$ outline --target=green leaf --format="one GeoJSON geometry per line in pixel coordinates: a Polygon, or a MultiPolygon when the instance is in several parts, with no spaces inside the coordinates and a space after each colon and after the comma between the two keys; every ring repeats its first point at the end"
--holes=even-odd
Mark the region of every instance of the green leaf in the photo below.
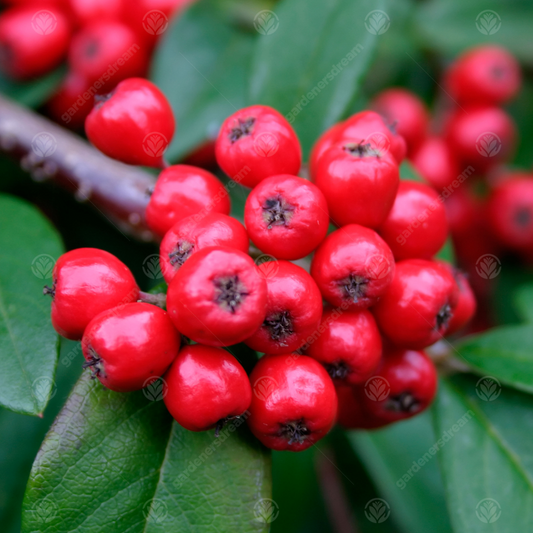
{"type": "Polygon", "coordinates": [[[60,68],[52,72],[41,77],[34,81],[24,82],[19,82],[9,79],[0,73],[0,93],[1,93],[23,105],[35,108],[43,104],[53,93],[59,86],[65,74],[65,68],[60,68]]]}
{"type": "Polygon", "coordinates": [[[379,431],[363,432],[350,432],[348,436],[355,449],[362,459],[383,498],[390,509],[391,520],[400,525],[403,531],[411,533],[450,533],[451,528],[444,504],[444,491],[436,459],[429,451],[436,441],[428,414],[423,414],[406,422],[398,423],[379,431]]]}
{"type": "Polygon", "coordinates": [[[516,308],[519,313],[521,318],[526,322],[531,323],[533,322],[533,285],[528,285],[521,288],[516,294],[514,299],[516,308]]]}
{"type": "Polygon", "coordinates": [[[453,527],[455,532],[482,533],[488,532],[511,533],[530,530],[533,517],[533,447],[531,436],[533,429],[533,397],[519,392],[504,388],[499,396],[491,401],[484,401],[476,392],[476,378],[459,376],[451,380],[443,380],[433,409],[436,432],[441,437],[438,455],[447,495],[447,501],[453,527]]]}
{"type": "Polygon", "coordinates": [[[494,377],[506,384],[533,394],[533,352],[531,348],[533,344],[533,325],[524,325],[522,326],[506,326],[492,329],[485,333],[467,338],[456,345],[456,350],[460,357],[481,375],[494,377]]]}
{"type": "Polygon", "coordinates": [[[168,160],[175,162],[206,140],[215,137],[222,122],[226,117],[245,106],[245,82],[252,46],[252,37],[234,28],[227,22],[214,1],[203,0],[185,12],[167,32],[153,59],[151,78],[165,94],[172,105],[177,121],[176,134],[166,153],[168,160]]]}
{"type": "Polygon", "coordinates": [[[53,378],[58,355],[58,337],[50,324],[50,302],[43,294],[43,285],[51,284],[53,266],[63,250],[59,236],[49,222],[34,208],[25,202],[8,196],[0,196],[0,344],[2,348],[0,359],[0,404],[12,410],[26,414],[37,415],[43,412],[53,388],[53,378]]]}
{"type": "Polygon", "coordinates": [[[533,55],[533,42],[530,35],[531,31],[530,21],[533,16],[533,4],[527,0],[493,0],[488,3],[484,0],[431,0],[421,5],[416,18],[417,28],[425,44],[431,48],[436,49],[449,56],[454,56],[467,48],[481,44],[499,44],[506,47],[521,60],[531,63],[533,55]]]}
{"type": "Polygon", "coordinates": [[[324,130],[342,118],[357,94],[362,77],[370,65],[377,39],[383,39],[387,36],[375,34],[385,31],[392,22],[383,10],[386,4],[384,0],[332,0],[325,2],[321,0],[284,0],[276,6],[275,12],[267,12],[267,18],[256,20],[256,28],[261,34],[253,57],[249,96],[249,102],[270,105],[283,114],[295,128],[302,144],[305,158],[314,142],[324,130]],[[370,12],[382,18],[371,27],[370,12]]]}
{"type": "Polygon", "coordinates": [[[270,457],[257,441],[251,437],[243,421],[226,426],[217,440],[212,432],[195,433],[185,430],[172,420],[160,398],[143,391],[125,394],[110,391],[84,373],[46,438],[33,466],[23,505],[23,533],[63,531],[119,533],[223,531],[258,532],[267,530],[271,486],[270,457]]]}

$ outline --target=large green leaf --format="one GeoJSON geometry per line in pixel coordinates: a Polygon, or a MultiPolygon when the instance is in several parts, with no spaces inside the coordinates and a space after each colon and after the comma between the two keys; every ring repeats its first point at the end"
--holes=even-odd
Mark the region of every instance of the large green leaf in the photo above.
{"type": "Polygon", "coordinates": [[[60,239],[51,225],[37,210],[21,200],[6,196],[0,196],[0,404],[14,411],[35,415],[42,413],[54,386],[53,379],[57,358],[58,338],[51,325],[50,318],[50,301],[43,296],[43,285],[51,283],[52,271],[55,261],[63,251],[60,239]]]}
{"type": "Polygon", "coordinates": [[[197,433],[189,432],[173,422],[156,390],[125,394],[110,392],[86,373],[79,381],[46,438],[33,466],[23,505],[23,533],[63,531],[120,533],[151,532],[255,532],[268,530],[271,486],[270,457],[257,441],[251,437],[245,426],[228,425],[217,439],[212,432],[197,433]]]}
{"type": "Polygon", "coordinates": [[[441,464],[449,510],[454,530],[459,533],[483,533],[487,532],[514,533],[521,531],[530,531],[533,518],[533,444],[531,437],[533,430],[533,397],[510,389],[503,389],[498,397],[492,401],[483,400],[476,386],[476,378],[460,376],[450,380],[443,380],[434,407],[434,418],[437,435],[448,435],[447,439],[443,438],[438,457],[441,464]]]}
{"type": "Polygon", "coordinates": [[[214,1],[203,0],[186,12],[167,32],[153,59],[151,78],[169,99],[177,120],[177,129],[173,141],[169,147],[166,155],[170,161],[174,162],[208,139],[216,135],[223,120],[238,109],[245,106],[245,82],[251,49],[252,37],[232,27],[214,1]]]}
{"type": "Polygon", "coordinates": [[[284,0],[276,6],[275,12],[268,12],[263,20],[258,19],[256,27],[261,34],[253,58],[250,84],[249,103],[258,103],[272,106],[285,115],[295,128],[306,154],[321,132],[341,118],[357,94],[361,79],[369,65],[377,39],[386,39],[386,31],[392,22],[384,11],[385,0],[284,0]],[[372,13],[378,18],[374,21],[372,13]]]}
{"type": "Polygon", "coordinates": [[[508,48],[516,55],[523,60],[531,63],[533,55],[533,42],[531,38],[531,26],[530,22],[533,16],[533,4],[528,0],[492,0],[488,2],[484,0],[430,0],[422,5],[418,11],[416,20],[418,29],[427,45],[432,48],[437,49],[451,57],[469,47],[485,43],[500,44],[508,48]]]}
{"type": "Polygon", "coordinates": [[[388,516],[407,533],[450,533],[451,528],[444,504],[444,492],[436,459],[429,451],[436,441],[428,414],[424,414],[408,421],[396,424],[382,430],[369,432],[349,432],[349,438],[368,470],[385,502],[382,506],[388,507],[388,512],[373,516],[371,510],[366,509],[370,518],[388,516]],[[421,467],[419,461],[423,463],[421,467]]]}
{"type": "Polygon", "coordinates": [[[506,384],[531,393],[533,392],[533,325],[528,324],[521,326],[508,326],[492,329],[485,333],[467,338],[456,346],[457,353],[477,372],[485,376],[495,377],[506,384]]]}

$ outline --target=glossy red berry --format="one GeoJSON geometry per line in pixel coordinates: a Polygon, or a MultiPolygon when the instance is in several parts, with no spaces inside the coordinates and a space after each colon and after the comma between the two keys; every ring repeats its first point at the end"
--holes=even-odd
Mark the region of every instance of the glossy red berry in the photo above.
{"type": "Polygon", "coordinates": [[[370,143],[377,148],[383,153],[390,153],[399,165],[403,161],[407,153],[407,145],[405,139],[397,132],[394,124],[387,122],[385,118],[376,112],[368,110],[357,113],[353,115],[343,122],[343,126],[340,130],[336,142],[348,142],[358,144],[370,143]]]}
{"type": "Polygon", "coordinates": [[[467,278],[466,274],[449,264],[443,263],[448,269],[453,276],[457,284],[458,290],[458,300],[452,317],[449,324],[447,334],[450,335],[463,329],[471,320],[474,316],[477,308],[476,298],[467,278]]]}
{"type": "Polygon", "coordinates": [[[383,116],[388,123],[393,125],[395,131],[405,139],[407,146],[407,154],[410,155],[416,151],[426,137],[429,123],[429,114],[422,100],[415,94],[410,91],[400,88],[390,88],[379,93],[373,100],[371,105],[373,109],[383,116]]]}
{"type": "Polygon", "coordinates": [[[446,75],[445,82],[446,88],[452,98],[460,104],[475,105],[483,104],[488,105],[500,105],[512,99],[519,91],[521,83],[520,65],[513,55],[503,48],[496,45],[483,45],[467,50],[454,61],[446,75]]]}
{"type": "Polygon", "coordinates": [[[440,191],[450,185],[460,174],[460,169],[456,158],[444,139],[430,136],[424,140],[412,156],[411,161],[414,166],[424,179],[432,185],[436,190],[440,191]]]}
{"type": "Polygon", "coordinates": [[[533,249],[533,176],[525,173],[515,173],[502,178],[501,182],[494,187],[489,196],[487,206],[488,219],[493,233],[502,244],[511,249],[519,251],[525,251],[533,249]]]}
{"type": "Polygon", "coordinates": [[[271,107],[259,105],[255,105],[238,111],[226,119],[222,125],[215,145],[216,157],[219,165],[226,174],[240,184],[252,188],[265,178],[280,174],[286,174],[297,175],[301,165],[301,148],[297,137],[291,126],[281,114],[271,107]]]}
{"type": "Polygon", "coordinates": [[[399,170],[396,161],[390,156],[371,143],[365,143],[337,142],[322,155],[317,168],[315,182],[326,198],[331,221],[338,226],[343,226],[347,224],[359,224],[373,228],[379,227],[392,207],[399,183],[399,170]]]}
{"type": "Polygon", "coordinates": [[[509,159],[514,151],[516,138],[516,128],[512,119],[504,110],[496,107],[484,107],[457,112],[450,120],[448,124],[446,137],[453,154],[465,165],[472,165],[478,174],[509,159]]]}
{"type": "Polygon", "coordinates": [[[401,181],[394,204],[386,219],[379,229],[379,233],[391,249],[396,260],[415,258],[429,259],[441,249],[448,237],[448,225],[443,200],[433,188],[425,184],[407,180],[401,181]]]}
{"type": "Polygon", "coordinates": [[[180,337],[165,311],[153,305],[145,303],[129,303],[100,313],[88,324],[82,339],[82,349],[86,362],[83,366],[91,369],[93,376],[98,378],[105,387],[118,392],[127,392],[142,389],[164,374],[177,355],[180,344],[180,337]]]}
{"type": "Polygon", "coordinates": [[[367,410],[363,399],[364,391],[362,387],[357,387],[341,384],[336,386],[336,390],[338,399],[338,408],[337,423],[347,429],[376,429],[387,425],[391,422],[382,419],[367,410]]]}
{"type": "Polygon", "coordinates": [[[325,238],[329,224],[328,208],[324,196],[318,187],[303,178],[284,174],[267,178],[253,189],[246,200],[244,216],[247,230],[253,243],[263,252],[281,259],[293,260],[302,258],[311,253],[325,238]]]}
{"type": "Polygon", "coordinates": [[[13,79],[24,80],[43,75],[57,66],[66,55],[69,43],[71,29],[66,16],[54,6],[33,4],[28,6],[14,7],[0,14],[0,69],[13,79]]]}
{"type": "Polygon", "coordinates": [[[78,26],[85,27],[94,22],[99,22],[109,20],[113,21],[121,19],[124,0],[68,0],[69,11],[75,20],[78,26]]]}
{"type": "Polygon", "coordinates": [[[356,225],[348,225],[330,234],[316,251],[311,264],[311,275],[315,280],[325,300],[336,307],[355,309],[365,308],[375,304],[386,291],[394,276],[394,260],[393,255],[389,247],[377,233],[371,229],[356,225]]]}
{"type": "Polygon", "coordinates": [[[331,308],[326,308],[323,313],[320,325],[316,334],[304,348],[306,354],[319,361],[326,369],[336,384],[341,383],[352,385],[366,381],[373,373],[380,361],[382,350],[381,336],[372,314],[367,309],[348,311],[331,308]]]}
{"type": "Polygon", "coordinates": [[[63,254],[56,263],[52,274],[53,280],[52,288],[46,286],[43,293],[51,295],[53,299],[51,317],[54,328],[61,336],[74,340],[80,340],[88,324],[94,317],[107,310],[120,305],[137,301],[139,294],[139,289],[132,274],[126,265],[113,255],[102,250],[90,248],[80,248],[63,254]]]}
{"type": "Polygon", "coordinates": [[[403,350],[398,349],[384,354],[382,361],[375,373],[375,377],[367,382],[365,394],[361,395],[365,410],[382,420],[393,422],[413,417],[427,408],[435,397],[437,386],[437,373],[433,362],[423,351],[403,350]],[[382,394],[377,394],[371,387],[372,379],[386,383],[382,394]]]}
{"type": "Polygon", "coordinates": [[[224,246],[236,249],[247,254],[249,247],[249,241],[247,233],[243,225],[237,220],[229,216],[219,213],[210,213],[200,217],[193,215],[180,220],[167,232],[160,246],[160,263],[162,272],[166,282],[170,283],[179,269],[190,256],[207,247],[224,246]]]}
{"type": "Polygon", "coordinates": [[[439,263],[420,259],[409,259],[397,263],[394,278],[389,288],[373,309],[374,316],[382,333],[396,345],[413,349],[421,349],[430,345],[440,339],[446,334],[458,300],[458,289],[453,277],[445,267],[439,263]]]}
{"type": "Polygon", "coordinates": [[[190,257],[180,269],[169,286],[167,297],[167,308],[170,316],[177,329],[184,335],[197,342],[212,346],[226,346],[242,342],[253,334],[261,325],[265,318],[267,298],[266,282],[259,273],[252,259],[244,253],[228,247],[205,248],[190,257]]]}
{"type": "Polygon", "coordinates": [[[146,216],[147,224],[153,232],[162,237],[179,221],[191,215],[196,215],[198,220],[210,213],[218,213],[229,215],[231,207],[228,193],[221,182],[211,173],[200,168],[186,165],[174,165],[161,172],[157,181],[146,210],[146,216]]]}
{"type": "Polygon", "coordinates": [[[265,277],[268,293],[265,318],[260,328],[249,338],[244,341],[248,346],[257,351],[269,354],[289,353],[300,348],[318,327],[322,313],[322,297],[319,290],[311,276],[302,268],[287,261],[265,262],[258,266],[260,274],[265,277]]]}
{"type": "Polygon", "coordinates": [[[229,420],[238,418],[248,410],[252,397],[252,391],[247,374],[236,358],[223,349],[204,346],[197,344],[183,348],[164,377],[163,395],[165,404],[170,413],[179,424],[190,431],[203,431],[216,428],[215,436],[229,420]]]}
{"type": "Polygon", "coordinates": [[[309,158],[309,166],[308,166],[310,178],[313,182],[315,180],[318,163],[322,156],[336,141],[341,132],[344,127],[344,122],[340,122],[335,124],[326,130],[316,141],[311,151],[309,158]]]}
{"type": "Polygon", "coordinates": [[[99,19],[84,27],[73,37],[69,50],[68,61],[70,70],[85,78],[93,86],[93,93],[104,94],[112,90],[117,84],[125,79],[145,75],[148,64],[148,57],[145,49],[140,46],[138,38],[133,30],[119,21],[99,19]]]}
{"type": "Polygon", "coordinates": [[[337,410],[337,398],[333,382],[323,367],[315,360],[307,356],[269,355],[260,359],[250,377],[253,391],[250,415],[247,421],[252,433],[266,446],[275,450],[301,451],[307,449],[326,435],[334,424],[337,410]]]}
{"type": "Polygon", "coordinates": [[[173,112],[165,96],[153,83],[141,78],[130,78],[119,83],[111,93],[97,98],[96,104],[86,120],[85,129],[90,142],[108,156],[128,164],[161,167],[163,160],[163,153],[172,139],[175,127],[173,112]]]}

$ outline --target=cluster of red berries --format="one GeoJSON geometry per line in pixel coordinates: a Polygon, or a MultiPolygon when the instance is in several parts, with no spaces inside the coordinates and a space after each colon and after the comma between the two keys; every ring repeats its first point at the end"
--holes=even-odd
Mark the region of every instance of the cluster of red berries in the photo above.
{"type": "Polygon", "coordinates": [[[18,80],[26,80],[44,75],[66,59],[69,71],[57,91],[50,100],[47,107],[51,116],[59,122],[72,128],[81,127],[92,107],[94,94],[101,95],[108,93],[122,80],[136,76],[144,76],[147,72],[151,55],[158,40],[169,24],[169,20],[194,0],[136,0],[132,2],[123,0],[9,0],[10,7],[0,15],[0,69],[11,77],[18,80]]]}
{"type": "Polygon", "coordinates": [[[358,113],[327,131],[316,143],[310,161],[311,181],[298,176],[302,161],[299,141],[289,122],[273,108],[258,105],[239,110],[225,120],[220,129],[215,148],[219,167],[235,182],[252,189],[245,203],[244,224],[230,216],[230,199],[226,189],[213,173],[188,165],[167,166],[161,157],[155,160],[141,150],[142,139],[151,131],[164,131],[170,141],[174,132],[174,118],[164,95],[149,81],[136,78],[122,81],[112,93],[98,100],[86,121],[88,139],[104,153],[123,162],[163,167],[146,210],[147,225],[161,238],[160,267],[168,286],[165,311],[152,304],[150,296],[140,292],[130,272],[118,259],[100,250],[82,249],[66,253],[55,265],[52,287],[44,289],[53,296],[52,321],[57,331],[68,338],[81,339],[86,364],[104,385],[119,392],[140,389],[163,376],[164,401],[173,417],[185,428],[195,431],[219,428],[230,419],[243,416],[258,439],[272,449],[300,451],[325,436],[337,420],[348,427],[373,428],[416,415],[429,405],[436,391],[437,377],[434,365],[423,349],[464,326],[474,313],[475,301],[465,277],[450,265],[433,258],[447,239],[447,222],[442,200],[429,184],[399,180],[399,165],[407,153],[406,140],[379,114],[371,110],[358,113]],[[257,352],[264,353],[249,377],[227,347],[243,342],[257,352]],[[248,253],[250,240],[268,260],[255,262],[248,253]],[[309,272],[294,262],[314,253],[309,272]],[[376,383],[386,384],[387,394],[376,390],[376,383]]]}

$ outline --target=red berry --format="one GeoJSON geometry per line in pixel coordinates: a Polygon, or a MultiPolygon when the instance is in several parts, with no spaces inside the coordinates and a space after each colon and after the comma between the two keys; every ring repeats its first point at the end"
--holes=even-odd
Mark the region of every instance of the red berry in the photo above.
{"type": "Polygon", "coordinates": [[[146,218],[148,226],[158,235],[162,237],[179,221],[191,215],[197,215],[197,220],[211,213],[220,213],[228,216],[231,208],[229,195],[221,182],[213,174],[200,168],[186,165],[174,165],[162,171],[157,181],[146,210],[146,218]]]}
{"type": "Polygon", "coordinates": [[[252,392],[248,377],[244,369],[232,355],[223,349],[204,346],[197,344],[183,348],[164,377],[164,402],[171,415],[181,426],[191,431],[203,431],[216,428],[216,434],[231,419],[240,417],[250,407],[252,392]]]}
{"type": "Polygon", "coordinates": [[[50,5],[33,4],[26,6],[9,9],[0,15],[0,69],[12,78],[23,80],[43,75],[57,66],[67,53],[70,36],[70,25],[64,14],[58,9],[50,5]]]}
{"type": "Polygon", "coordinates": [[[363,399],[364,391],[361,387],[354,387],[341,384],[336,386],[336,390],[338,399],[338,410],[337,423],[347,429],[376,429],[388,425],[390,422],[381,419],[367,410],[363,399]]]}
{"type": "Polygon", "coordinates": [[[372,108],[383,116],[389,124],[392,124],[398,134],[402,136],[406,142],[408,155],[413,154],[418,148],[426,137],[429,123],[429,114],[424,104],[418,96],[407,90],[399,88],[393,88],[382,91],[372,100],[372,108]]]}
{"type": "Polygon", "coordinates": [[[73,130],[83,128],[86,118],[93,108],[93,96],[89,92],[93,86],[83,77],[76,73],[69,72],[64,79],[56,92],[51,98],[47,104],[47,109],[52,118],[57,122],[73,130]]]}
{"type": "Polygon", "coordinates": [[[415,258],[429,259],[441,249],[445,242],[448,234],[448,225],[443,201],[435,190],[428,185],[412,181],[401,181],[394,204],[386,219],[380,228],[379,233],[391,249],[396,260],[415,258]]]}
{"type": "Polygon", "coordinates": [[[177,329],[186,336],[197,342],[213,346],[227,346],[241,342],[248,338],[260,327],[264,320],[267,300],[266,282],[259,273],[252,259],[244,253],[227,247],[205,248],[192,256],[180,269],[169,286],[167,298],[167,307],[169,314],[177,329]]]}
{"type": "Polygon", "coordinates": [[[448,327],[447,335],[450,335],[462,329],[472,319],[475,314],[477,305],[474,293],[469,283],[466,275],[458,269],[446,263],[443,263],[453,275],[458,287],[458,301],[448,327]]]}
{"type": "Polygon", "coordinates": [[[488,219],[494,234],[503,245],[518,251],[525,251],[533,249],[533,176],[525,173],[515,173],[507,176],[493,189],[488,198],[487,211],[488,219]]]}
{"type": "Polygon", "coordinates": [[[315,280],[325,300],[334,306],[355,309],[365,308],[374,304],[386,291],[394,276],[394,259],[390,248],[376,232],[368,228],[356,225],[348,225],[334,232],[327,237],[317,250],[313,258],[311,266],[311,274],[315,280]]]}
{"type": "Polygon", "coordinates": [[[120,20],[123,8],[123,0],[68,0],[69,9],[77,24],[78,25],[84,27],[91,23],[109,20],[120,20]]]}
{"type": "Polygon", "coordinates": [[[430,345],[440,339],[446,334],[458,300],[458,288],[453,277],[444,266],[437,262],[418,259],[408,259],[397,263],[394,278],[385,295],[381,298],[373,309],[374,315],[381,331],[396,345],[414,349],[421,349],[430,345]]]}
{"type": "Polygon", "coordinates": [[[328,374],[318,362],[308,356],[299,356],[295,359],[289,355],[269,355],[261,358],[255,367],[250,377],[254,392],[250,409],[250,415],[247,421],[252,433],[266,446],[275,450],[303,451],[313,445],[327,434],[335,422],[337,407],[337,399],[334,386],[328,374]]]}
{"type": "Polygon", "coordinates": [[[82,349],[86,362],[83,366],[91,368],[94,377],[98,378],[105,387],[118,392],[127,392],[142,389],[164,374],[177,355],[180,344],[180,337],[165,311],[153,305],[145,303],[131,303],[99,313],[88,325],[82,338],[82,349]]]}
{"type": "Polygon", "coordinates": [[[381,357],[382,345],[380,333],[372,314],[367,310],[344,311],[339,309],[327,308],[323,313],[316,337],[311,339],[305,347],[305,353],[322,363],[336,384],[343,383],[352,385],[366,381],[378,365],[381,357]]]}
{"type": "Polygon", "coordinates": [[[390,153],[399,165],[406,156],[407,150],[406,140],[396,131],[394,124],[389,123],[379,114],[374,111],[364,111],[355,114],[349,118],[344,122],[336,141],[343,142],[348,142],[359,144],[370,143],[377,148],[383,153],[390,153]]]}
{"type": "Polygon", "coordinates": [[[406,350],[395,350],[385,354],[380,365],[376,371],[374,380],[384,381],[386,388],[382,394],[376,394],[369,387],[372,381],[367,382],[366,389],[367,394],[361,395],[366,411],[382,420],[392,422],[413,417],[427,408],[431,403],[436,393],[437,385],[437,373],[434,365],[430,358],[422,351],[406,350]]]}
{"type": "Polygon", "coordinates": [[[460,175],[460,169],[458,163],[451,150],[444,140],[439,137],[427,137],[418,148],[411,158],[411,162],[418,171],[436,190],[440,191],[451,184],[460,175]]]}
{"type": "Polygon", "coordinates": [[[164,151],[172,139],[175,127],[173,112],[165,96],[153,83],[141,78],[130,78],[119,83],[112,93],[98,98],[95,106],[87,118],[85,127],[88,138],[98,149],[108,156],[128,164],[161,167],[164,151]]]}
{"type": "Polygon", "coordinates": [[[474,166],[476,172],[480,173],[509,159],[515,149],[516,130],[513,120],[504,110],[496,107],[485,107],[458,112],[452,117],[447,125],[447,140],[454,156],[464,164],[468,164],[474,166]]]}
{"type": "Polygon", "coordinates": [[[249,248],[249,240],[244,226],[236,219],[220,213],[211,213],[198,218],[193,215],[180,220],[166,233],[160,247],[160,257],[161,269],[166,282],[170,283],[179,269],[191,255],[207,247],[220,246],[226,246],[247,253],[249,248]]]}
{"type": "Polygon", "coordinates": [[[260,105],[255,105],[238,111],[226,119],[221,127],[215,147],[218,164],[227,175],[242,185],[252,188],[265,178],[280,174],[286,174],[297,175],[301,165],[301,148],[296,134],[285,118],[273,108],[260,105]]]}
{"type": "Polygon", "coordinates": [[[483,45],[468,50],[458,57],[451,66],[446,76],[445,83],[447,90],[453,98],[461,104],[473,104],[500,105],[512,99],[520,91],[521,81],[520,65],[513,55],[503,48],[495,45],[483,45]]]}
{"type": "Polygon", "coordinates": [[[389,155],[383,153],[371,143],[365,143],[337,142],[326,151],[321,158],[317,169],[315,182],[326,198],[329,210],[331,221],[338,226],[343,226],[347,224],[360,224],[367,227],[376,228],[384,221],[393,204],[399,182],[399,170],[396,161],[389,155]]]}
{"type": "Polygon", "coordinates": [[[309,171],[310,179],[314,182],[316,175],[316,170],[321,157],[336,141],[341,132],[345,126],[343,122],[335,124],[326,130],[317,140],[313,146],[309,158],[309,171]]]}
{"type": "Polygon", "coordinates": [[[265,319],[261,327],[249,338],[244,341],[248,346],[257,351],[269,354],[289,353],[297,349],[304,344],[307,338],[314,333],[319,324],[322,313],[322,298],[319,290],[311,276],[302,268],[287,261],[265,262],[258,267],[260,272],[266,280],[268,294],[265,319]]]}
{"type": "Polygon", "coordinates": [[[251,191],[246,201],[244,214],[246,227],[252,241],[261,251],[281,259],[293,260],[302,258],[311,253],[326,236],[329,224],[328,207],[323,194],[315,185],[299,177],[287,175],[278,175],[265,179],[251,191]]]}
{"type": "Polygon", "coordinates": [[[90,321],[99,314],[107,310],[120,305],[136,301],[139,295],[139,290],[134,278],[129,269],[117,258],[106,251],[90,248],[80,248],[63,254],[56,263],[52,274],[53,284],[52,288],[45,287],[44,294],[51,294],[53,299],[51,317],[54,328],[61,336],[74,340],[81,339],[85,329],[90,321]]]}
{"type": "Polygon", "coordinates": [[[90,84],[94,86],[92,94],[104,94],[110,91],[120,82],[128,78],[145,75],[148,64],[148,57],[146,51],[139,44],[139,40],[135,33],[126,25],[118,21],[106,20],[98,19],[81,29],[72,40],[69,51],[68,60],[71,71],[76,73],[88,80],[90,84]]]}

